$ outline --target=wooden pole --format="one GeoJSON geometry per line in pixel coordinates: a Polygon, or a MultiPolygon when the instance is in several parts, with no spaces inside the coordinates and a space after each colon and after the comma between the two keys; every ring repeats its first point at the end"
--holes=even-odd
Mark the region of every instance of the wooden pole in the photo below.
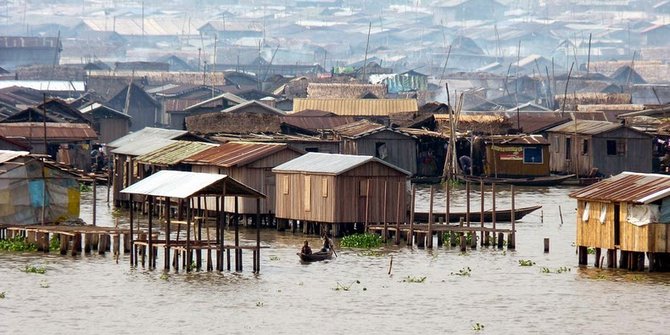
{"type": "Polygon", "coordinates": [[[434,188],[431,184],[430,190],[429,211],[428,225],[427,242],[427,247],[432,249],[433,245],[432,241],[433,239],[433,215],[434,193],[434,188]]]}
{"type": "Polygon", "coordinates": [[[260,218],[260,213],[261,209],[260,204],[260,198],[257,198],[256,201],[257,208],[256,219],[256,254],[255,252],[256,257],[254,261],[255,265],[254,270],[255,274],[260,272],[260,218]]]}
{"type": "Polygon", "coordinates": [[[96,216],[97,209],[97,192],[96,179],[97,178],[93,177],[92,186],[93,196],[92,221],[92,225],[96,227],[96,223],[97,215],[96,216]]]}
{"type": "Polygon", "coordinates": [[[470,201],[471,193],[470,195],[471,190],[471,186],[469,181],[466,181],[466,221],[467,227],[470,227],[470,201]]]}
{"type": "Polygon", "coordinates": [[[365,212],[365,221],[364,232],[366,233],[368,232],[369,218],[370,217],[369,213],[370,193],[370,181],[369,179],[367,180],[366,189],[365,212]]]}
{"type": "Polygon", "coordinates": [[[192,256],[190,248],[191,228],[192,221],[191,208],[191,204],[192,198],[187,198],[186,219],[187,223],[186,224],[186,247],[185,266],[186,272],[190,272],[191,270],[192,256]]]}
{"type": "Polygon", "coordinates": [[[512,249],[511,250],[515,249],[515,231],[516,233],[515,224],[515,190],[514,185],[510,185],[511,199],[511,231],[509,235],[508,236],[508,249],[512,249]]]}
{"type": "Polygon", "coordinates": [[[133,198],[133,194],[129,194],[130,203],[129,222],[129,233],[127,236],[130,242],[129,244],[131,249],[130,257],[130,265],[133,266],[135,261],[134,254],[134,230],[133,232],[134,224],[134,217],[133,198]]]}
{"type": "Polygon", "coordinates": [[[384,185],[383,206],[383,215],[382,213],[384,227],[383,230],[383,242],[385,243],[387,242],[388,232],[387,211],[387,190],[388,192],[387,187],[388,185],[387,180],[384,180],[384,185]]]}
{"type": "Polygon", "coordinates": [[[153,216],[154,200],[154,196],[149,196],[149,202],[148,207],[149,205],[148,216],[148,236],[147,234],[148,243],[149,259],[148,257],[149,266],[150,270],[152,267],[153,261],[153,243],[152,239],[153,231],[153,219],[152,221],[153,216]]]}
{"type": "Polygon", "coordinates": [[[234,222],[235,226],[235,260],[236,264],[235,267],[236,271],[241,271],[241,255],[239,247],[240,246],[239,241],[239,206],[238,208],[239,202],[239,197],[236,196],[234,200],[235,212],[235,218],[234,222]]]}
{"type": "Polygon", "coordinates": [[[403,206],[401,206],[401,202],[404,185],[401,181],[398,184],[397,201],[396,205],[397,207],[396,226],[395,241],[395,245],[399,245],[400,241],[400,222],[402,214],[401,214],[404,210],[403,206]]]}
{"type": "Polygon", "coordinates": [[[411,246],[413,245],[414,214],[415,208],[416,186],[417,185],[412,184],[411,204],[410,211],[410,225],[409,232],[407,238],[407,244],[411,246]]]}
{"type": "Polygon", "coordinates": [[[170,251],[171,245],[170,241],[171,229],[170,225],[171,223],[171,197],[166,197],[165,205],[166,207],[165,215],[166,215],[165,241],[164,262],[164,269],[169,271],[170,267],[170,251]]]}
{"type": "Polygon", "coordinates": [[[483,246],[484,244],[484,199],[485,201],[484,194],[485,190],[483,181],[480,181],[480,220],[481,228],[482,228],[480,232],[480,241],[483,246]]]}
{"type": "Polygon", "coordinates": [[[451,198],[450,200],[451,192],[451,187],[450,180],[445,181],[445,191],[446,195],[445,208],[445,221],[447,225],[449,224],[450,220],[450,206],[451,198]]]}
{"type": "Polygon", "coordinates": [[[493,236],[495,239],[497,233],[496,228],[496,184],[492,182],[491,188],[492,186],[492,220],[493,236]]]}

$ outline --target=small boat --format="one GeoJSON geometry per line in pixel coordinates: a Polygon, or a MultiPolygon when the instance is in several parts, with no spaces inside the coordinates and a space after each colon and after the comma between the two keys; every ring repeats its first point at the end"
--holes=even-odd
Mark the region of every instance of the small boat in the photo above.
{"type": "Polygon", "coordinates": [[[300,258],[302,262],[310,262],[321,261],[329,259],[332,257],[333,251],[332,249],[327,250],[329,251],[323,252],[325,251],[320,251],[314,252],[310,254],[305,254],[300,252],[296,253],[300,258]]]}
{"type": "Polygon", "coordinates": [[[462,175],[456,176],[462,181],[476,183],[478,184],[482,182],[485,184],[505,184],[519,186],[554,186],[560,184],[569,179],[575,177],[574,173],[569,175],[558,175],[517,178],[506,178],[486,177],[462,175]]]}
{"type": "MultiPolygon", "coordinates": [[[[516,208],[514,210],[514,215],[515,221],[522,218],[526,215],[542,207],[540,204],[535,206],[516,208]]],[[[496,222],[511,222],[512,213],[512,209],[498,209],[495,214],[496,222]]],[[[460,218],[466,218],[466,212],[449,212],[449,222],[459,222],[460,218]]],[[[414,219],[418,222],[428,222],[429,214],[428,212],[414,212],[414,219]]],[[[481,222],[481,216],[479,211],[470,211],[469,216],[470,222],[481,222]]],[[[493,222],[493,213],[490,209],[484,212],[484,222],[493,222]]],[[[441,217],[443,221],[445,217],[445,213],[433,212],[433,219],[436,223],[441,217]]]]}

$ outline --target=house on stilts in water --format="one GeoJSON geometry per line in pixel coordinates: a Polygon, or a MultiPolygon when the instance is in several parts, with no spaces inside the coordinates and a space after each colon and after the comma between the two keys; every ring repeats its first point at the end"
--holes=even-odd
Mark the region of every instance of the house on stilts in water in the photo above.
{"type": "Polygon", "coordinates": [[[276,219],[281,220],[292,220],[295,224],[299,220],[305,233],[320,233],[316,229],[330,230],[334,236],[340,236],[346,232],[363,229],[365,223],[404,222],[407,209],[407,188],[411,173],[373,156],[330,154],[311,152],[275,167],[272,171],[276,174],[276,219]]]}
{"type": "Polygon", "coordinates": [[[607,249],[607,267],[613,268],[617,266],[631,270],[644,271],[646,259],[649,271],[670,271],[670,176],[666,175],[625,172],[571,193],[569,196],[578,200],[576,243],[578,247],[579,265],[586,265],[588,261],[588,247],[595,248],[595,266],[601,266],[601,249],[607,249]]]}

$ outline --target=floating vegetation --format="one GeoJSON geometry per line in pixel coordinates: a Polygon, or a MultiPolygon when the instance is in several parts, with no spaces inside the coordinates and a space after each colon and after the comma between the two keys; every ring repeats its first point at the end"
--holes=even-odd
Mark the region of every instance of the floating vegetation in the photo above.
{"type": "MultiPolygon", "coordinates": [[[[447,244],[451,244],[452,240],[457,244],[461,243],[460,242],[460,237],[462,233],[456,232],[452,232],[448,231],[443,233],[443,241],[447,244]]],[[[464,234],[466,241],[465,241],[467,245],[471,245],[472,243],[473,238],[477,238],[476,235],[472,234],[464,234]]]]}
{"type": "Polygon", "coordinates": [[[0,299],[4,299],[6,297],[6,293],[7,292],[3,291],[1,292],[0,293],[0,299]]]}
{"type": "Polygon", "coordinates": [[[162,280],[168,281],[167,280],[169,279],[169,275],[167,273],[163,273],[159,278],[162,280]]]}
{"type": "MultiPolygon", "coordinates": [[[[360,281],[358,280],[354,280],[356,281],[353,281],[348,285],[341,284],[340,282],[337,282],[337,286],[333,289],[336,291],[349,291],[354,284],[360,284],[360,281]]],[[[365,287],[364,290],[366,290],[365,287]]]]}
{"type": "Polygon", "coordinates": [[[275,255],[273,255],[269,257],[270,261],[279,261],[280,259],[281,258],[275,255]]]}
{"type": "Polygon", "coordinates": [[[28,242],[26,237],[17,236],[15,237],[3,240],[0,240],[0,250],[5,251],[12,251],[16,252],[27,251],[37,251],[37,245],[33,243],[28,242]]]}
{"type": "Polygon", "coordinates": [[[264,305],[265,304],[261,301],[257,301],[259,302],[256,302],[256,306],[259,307],[263,307],[264,305]]]}
{"type": "Polygon", "coordinates": [[[40,283],[40,287],[43,288],[48,288],[50,287],[49,283],[45,280],[42,280],[40,283]]]}
{"type": "Polygon", "coordinates": [[[89,185],[82,183],[80,183],[80,192],[88,192],[92,191],[92,187],[89,185]]]}
{"type": "Polygon", "coordinates": [[[361,256],[364,256],[379,257],[383,255],[382,252],[375,250],[367,250],[357,253],[361,256]]]}
{"type": "Polygon", "coordinates": [[[531,260],[527,259],[529,260],[519,259],[518,262],[520,266],[532,266],[536,264],[536,263],[531,260]]]}
{"type": "Polygon", "coordinates": [[[195,270],[197,267],[195,260],[194,262],[193,260],[189,266],[188,265],[188,270],[191,271],[195,270]]]}
{"type": "Polygon", "coordinates": [[[38,266],[27,264],[24,269],[20,270],[26,273],[32,273],[41,274],[45,274],[47,270],[46,267],[42,266],[38,266]]]}
{"type": "Polygon", "coordinates": [[[542,267],[541,269],[541,273],[551,273],[551,270],[550,269],[546,267],[542,267]]]}
{"type": "Polygon", "coordinates": [[[112,217],[117,218],[118,218],[124,215],[120,208],[114,208],[111,213],[112,217]]]}
{"type": "Polygon", "coordinates": [[[471,274],[471,268],[469,267],[465,267],[456,272],[451,272],[451,275],[464,276],[470,276],[471,274]]]}
{"type": "Polygon", "coordinates": [[[485,327],[484,324],[481,324],[477,322],[473,325],[472,326],[472,330],[475,331],[480,331],[484,330],[485,327]]]}
{"type": "Polygon", "coordinates": [[[587,254],[594,254],[596,253],[596,249],[593,247],[588,247],[587,250],[587,254]]]}
{"type": "Polygon", "coordinates": [[[356,234],[350,235],[343,237],[340,243],[342,247],[357,248],[365,248],[367,249],[380,247],[382,244],[382,239],[380,235],[368,233],[363,234],[356,234]]]}
{"type": "Polygon", "coordinates": [[[406,278],[402,280],[402,282],[411,283],[424,283],[427,278],[426,276],[419,277],[411,276],[407,276],[406,278]]]}

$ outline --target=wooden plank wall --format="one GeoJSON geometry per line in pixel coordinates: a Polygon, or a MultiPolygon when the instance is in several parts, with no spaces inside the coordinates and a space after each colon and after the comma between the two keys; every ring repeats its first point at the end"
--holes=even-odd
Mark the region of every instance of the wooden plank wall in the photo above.
{"type": "MultiPolygon", "coordinates": [[[[494,151],[490,145],[487,145],[486,150],[486,173],[490,176],[495,176],[497,171],[497,176],[546,176],[550,174],[549,165],[550,155],[549,150],[549,146],[544,145],[542,149],[543,161],[541,164],[536,164],[526,163],[522,160],[500,160],[500,151],[494,151]]],[[[523,146],[519,145],[502,146],[496,145],[504,148],[519,147],[523,150],[523,146]]]]}
{"type": "Polygon", "coordinates": [[[578,200],[576,245],[580,246],[584,246],[600,248],[614,249],[614,204],[599,202],[590,202],[590,215],[587,221],[582,220],[586,202],[582,200],[578,200]],[[607,212],[604,224],[599,222],[600,214],[603,206],[607,206],[607,212]]]}

